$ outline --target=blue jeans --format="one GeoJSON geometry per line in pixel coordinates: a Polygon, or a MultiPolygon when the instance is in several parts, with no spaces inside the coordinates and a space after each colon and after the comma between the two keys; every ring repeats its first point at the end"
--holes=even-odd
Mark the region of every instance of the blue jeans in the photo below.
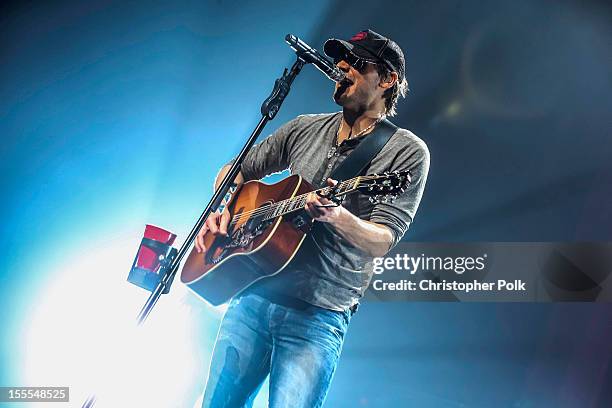
{"type": "Polygon", "coordinates": [[[322,406],[334,373],[352,312],[337,312],[313,306],[300,310],[273,303],[256,294],[248,294],[231,301],[221,324],[214,349],[202,407],[215,408],[252,407],[253,401],[266,377],[270,374],[269,408],[313,408],[322,406]]]}

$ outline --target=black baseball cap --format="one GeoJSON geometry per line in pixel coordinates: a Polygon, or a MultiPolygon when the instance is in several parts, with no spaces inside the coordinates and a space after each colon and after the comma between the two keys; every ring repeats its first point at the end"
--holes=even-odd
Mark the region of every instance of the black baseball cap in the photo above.
{"type": "Polygon", "coordinates": [[[347,41],[339,39],[330,39],[325,42],[324,47],[325,54],[334,59],[340,58],[348,52],[366,60],[372,62],[385,64],[391,70],[397,72],[399,83],[405,79],[405,62],[404,55],[398,44],[388,38],[377,33],[369,29],[367,29],[356,34],[347,41]]]}

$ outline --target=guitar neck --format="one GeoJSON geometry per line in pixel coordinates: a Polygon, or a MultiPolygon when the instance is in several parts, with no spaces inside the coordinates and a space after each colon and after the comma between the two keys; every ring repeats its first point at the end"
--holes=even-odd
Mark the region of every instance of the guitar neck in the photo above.
{"type": "Polygon", "coordinates": [[[337,197],[345,195],[357,190],[361,176],[360,176],[341,182],[336,187],[326,187],[307,193],[299,195],[295,197],[279,201],[265,207],[232,216],[230,224],[235,224],[240,221],[243,217],[249,217],[254,215],[260,218],[261,221],[265,221],[303,209],[306,203],[309,194],[315,193],[319,193],[323,195],[328,195],[334,189],[334,196],[337,197]]]}
{"type": "Polygon", "coordinates": [[[313,193],[318,193],[322,195],[328,195],[334,188],[334,197],[342,196],[350,193],[356,191],[360,177],[357,177],[341,182],[335,187],[326,187],[307,193],[302,194],[295,197],[277,202],[269,206],[263,216],[264,220],[268,220],[294,212],[303,209],[307,201],[309,195],[313,193]]]}
{"type": "Polygon", "coordinates": [[[410,170],[398,170],[391,172],[386,172],[381,175],[375,174],[355,177],[341,182],[335,186],[331,187],[326,187],[283,200],[251,210],[234,215],[231,220],[231,224],[236,224],[245,218],[256,217],[260,222],[269,220],[303,209],[308,199],[309,195],[314,194],[329,198],[335,201],[341,197],[355,191],[359,191],[368,196],[372,203],[386,203],[391,202],[398,197],[399,194],[404,192],[411,182],[411,177],[410,170]]]}

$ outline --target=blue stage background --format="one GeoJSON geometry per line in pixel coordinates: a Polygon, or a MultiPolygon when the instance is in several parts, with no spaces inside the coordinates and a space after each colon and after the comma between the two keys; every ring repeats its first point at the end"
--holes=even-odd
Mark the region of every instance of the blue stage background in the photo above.
{"type": "MultiPolygon", "coordinates": [[[[430,177],[417,218],[404,239],[420,241],[612,241],[612,146],[610,139],[612,102],[611,11],[604,1],[477,1],[335,2],[318,0],[303,4],[219,0],[202,2],[29,2],[3,5],[0,20],[0,148],[1,212],[0,307],[2,319],[0,385],[69,385],[75,401],[104,387],[117,398],[151,399],[147,406],[197,406],[221,311],[208,308],[177,283],[171,295],[160,300],[145,339],[150,354],[138,357],[138,369],[115,357],[128,350],[129,324],[148,294],[124,281],[146,222],[163,226],[185,237],[209,198],[217,169],[235,154],[259,118],[259,106],[278,77],[294,58],[283,37],[291,32],[320,49],[324,40],[335,35],[344,38],[368,27],[394,38],[404,48],[411,91],[394,122],[413,131],[428,143],[432,156],[430,177]],[[154,368],[146,359],[161,348],[174,363],[154,368]],[[164,377],[181,384],[163,392],[164,377]]],[[[327,405],[331,407],[579,407],[611,404],[606,388],[612,377],[612,313],[606,304],[435,304],[368,303],[354,318],[327,405]]],[[[306,67],[268,133],[297,114],[337,111],[331,97],[333,84],[312,67],[306,67]]],[[[265,386],[256,406],[265,407],[265,386]]]]}

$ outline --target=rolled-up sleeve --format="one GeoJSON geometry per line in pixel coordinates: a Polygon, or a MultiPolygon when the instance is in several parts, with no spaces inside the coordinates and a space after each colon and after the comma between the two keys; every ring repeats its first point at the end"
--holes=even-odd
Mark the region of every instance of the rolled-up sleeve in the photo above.
{"type": "Polygon", "coordinates": [[[389,227],[393,235],[393,240],[392,247],[396,245],[401,239],[414,219],[423,194],[428,174],[430,162],[430,156],[429,151],[425,143],[421,140],[417,139],[400,151],[393,161],[389,169],[391,171],[410,169],[411,178],[411,182],[403,193],[392,203],[379,203],[373,206],[369,221],[389,227]]]}
{"type": "MultiPolygon", "coordinates": [[[[257,180],[274,173],[281,172],[289,167],[291,142],[290,141],[295,134],[295,130],[301,117],[299,116],[294,119],[286,123],[262,141],[254,145],[247,154],[241,166],[241,172],[245,180],[257,180]]],[[[234,163],[234,159],[227,164],[234,163]]]]}

